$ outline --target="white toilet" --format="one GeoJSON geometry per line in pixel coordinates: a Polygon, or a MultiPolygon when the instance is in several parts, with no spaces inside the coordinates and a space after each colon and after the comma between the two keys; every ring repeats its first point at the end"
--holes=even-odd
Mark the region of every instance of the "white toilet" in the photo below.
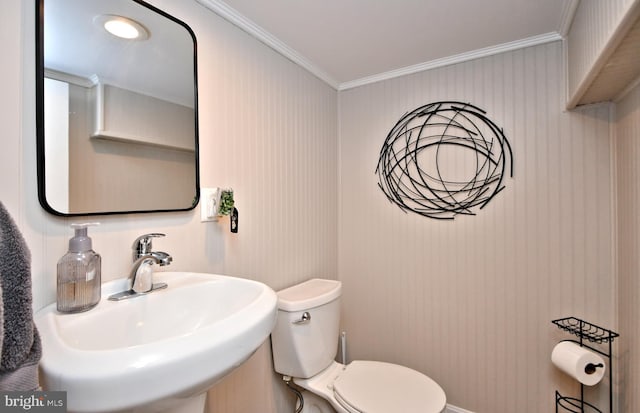
{"type": "Polygon", "coordinates": [[[326,399],[338,413],[442,413],[446,405],[446,397],[442,388],[434,381],[422,373],[399,365],[373,361],[354,361],[346,365],[334,361],[338,346],[341,284],[338,280],[313,279],[278,292],[278,315],[276,325],[271,335],[275,372],[294,378],[293,382],[304,389],[326,399]]]}

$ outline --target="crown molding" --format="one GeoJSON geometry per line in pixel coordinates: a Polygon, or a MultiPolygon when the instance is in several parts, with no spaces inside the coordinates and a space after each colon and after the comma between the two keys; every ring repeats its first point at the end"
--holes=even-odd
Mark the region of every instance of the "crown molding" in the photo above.
{"type": "Polygon", "coordinates": [[[312,62],[255,23],[241,14],[236,10],[220,0],[195,0],[208,9],[219,15],[284,56],[313,74],[335,89],[338,89],[339,82],[312,62]]]}
{"type": "Polygon", "coordinates": [[[560,34],[555,32],[545,34],[531,37],[516,41],[505,43],[455,55],[418,64],[366,77],[352,81],[341,83],[338,88],[339,91],[345,90],[373,83],[398,77],[423,71],[442,67],[498,54],[523,48],[552,42],[562,40],[560,34]]]}

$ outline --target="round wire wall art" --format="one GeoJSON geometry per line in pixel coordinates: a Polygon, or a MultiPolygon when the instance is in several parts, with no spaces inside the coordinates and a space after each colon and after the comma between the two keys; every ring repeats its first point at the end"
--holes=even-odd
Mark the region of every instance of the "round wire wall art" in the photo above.
{"type": "Polygon", "coordinates": [[[503,180],[508,168],[509,176],[513,177],[513,163],[511,147],[502,130],[485,115],[485,111],[468,103],[444,101],[424,105],[404,115],[389,132],[381,150],[376,170],[379,180],[378,184],[389,200],[406,212],[410,211],[426,217],[438,219],[453,219],[458,214],[475,215],[477,209],[481,209],[495,196],[504,189],[503,180]]]}

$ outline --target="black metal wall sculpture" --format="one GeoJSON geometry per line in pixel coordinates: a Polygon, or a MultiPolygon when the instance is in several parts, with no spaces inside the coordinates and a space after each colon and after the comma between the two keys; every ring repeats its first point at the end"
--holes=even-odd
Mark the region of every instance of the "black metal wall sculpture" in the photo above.
{"type": "Polygon", "coordinates": [[[482,209],[494,196],[504,189],[503,178],[508,166],[511,177],[513,173],[513,164],[511,148],[502,130],[485,115],[485,111],[467,103],[444,101],[424,105],[404,115],[389,132],[381,150],[376,170],[379,180],[378,184],[389,200],[405,211],[411,211],[430,218],[441,219],[453,219],[457,214],[475,215],[474,208],[482,209]]]}

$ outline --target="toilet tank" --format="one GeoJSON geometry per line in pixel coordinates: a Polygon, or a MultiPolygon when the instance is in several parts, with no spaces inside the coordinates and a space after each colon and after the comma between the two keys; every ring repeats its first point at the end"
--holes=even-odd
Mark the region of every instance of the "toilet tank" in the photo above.
{"type": "Polygon", "coordinates": [[[271,334],[272,349],[275,371],[281,374],[299,378],[309,378],[320,372],[331,364],[337,352],[339,330],[341,283],[334,280],[312,279],[302,283],[277,292],[278,300],[278,313],[276,325],[271,334]],[[309,320],[302,320],[305,312],[309,315],[309,320]]]}

